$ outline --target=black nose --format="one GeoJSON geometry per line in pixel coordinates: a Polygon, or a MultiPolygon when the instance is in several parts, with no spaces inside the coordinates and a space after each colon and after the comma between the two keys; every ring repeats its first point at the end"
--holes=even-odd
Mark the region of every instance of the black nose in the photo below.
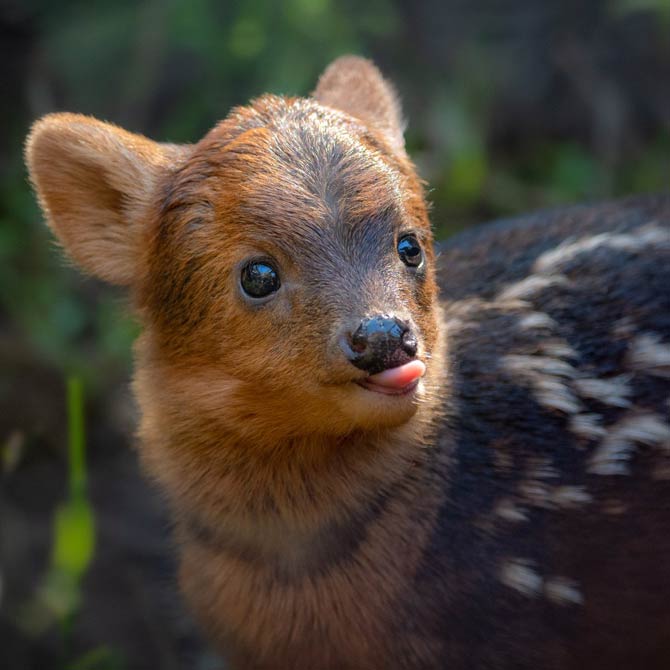
{"type": "Polygon", "coordinates": [[[349,359],[354,365],[372,375],[387,369],[399,366],[412,360],[417,352],[417,341],[408,324],[394,317],[386,315],[380,315],[363,319],[355,331],[351,334],[350,343],[349,359]]]}

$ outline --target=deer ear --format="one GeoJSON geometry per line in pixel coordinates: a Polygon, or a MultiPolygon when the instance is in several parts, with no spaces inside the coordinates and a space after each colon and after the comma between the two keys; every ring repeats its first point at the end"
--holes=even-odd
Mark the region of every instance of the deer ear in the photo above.
{"type": "Polygon", "coordinates": [[[180,147],[159,144],[110,124],[83,115],[59,113],[49,115],[36,122],[27,139],[25,156],[31,179],[49,225],[73,260],[85,271],[111,283],[125,285],[131,284],[137,275],[141,247],[140,232],[142,223],[154,198],[159,180],[179,159],[184,150],[180,147]]]}
{"type": "Polygon", "coordinates": [[[321,76],[313,96],[319,102],[343,111],[382,131],[394,149],[404,153],[404,140],[403,136],[404,126],[400,104],[393,86],[386,81],[373,63],[363,58],[354,56],[344,56],[331,63],[321,76]]]}

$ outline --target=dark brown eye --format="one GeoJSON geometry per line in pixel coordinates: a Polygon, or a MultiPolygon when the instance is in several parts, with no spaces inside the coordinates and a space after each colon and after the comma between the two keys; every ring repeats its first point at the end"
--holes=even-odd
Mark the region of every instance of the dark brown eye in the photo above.
{"type": "Polygon", "coordinates": [[[281,285],[278,273],[271,263],[267,261],[251,261],[244,266],[241,273],[241,285],[244,292],[249,296],[253,298],[264,298],[277,291],[281,285]]]}
{"type": "Polygon", "coordinates": [[[416,237],[412,234],[408,234],[399,239],[397,247],[398,254],[403,263],[410,267],[419,267],[423,261],[423,251],[416,237]]]}

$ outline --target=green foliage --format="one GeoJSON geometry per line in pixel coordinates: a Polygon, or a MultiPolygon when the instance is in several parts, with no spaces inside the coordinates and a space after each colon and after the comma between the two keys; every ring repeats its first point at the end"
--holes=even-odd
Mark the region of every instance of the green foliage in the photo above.
{"type": "MultiPolygon", "coordinates": [[[[54,5],[43,0],[29,0],[24,4],[39,30],[39,67],[28,86],[44,112],[59,106],[97,115],[168,141],[193,141],[209,129],[229,108],[265,91],[292,94],[309,92],[326,63],[342,53],[386,53],[402,67],[402,44],[412,43],[398,5],[390,0],[360,3],[325,0],[252,0],[242,3],[222,3],[217,0],[171,0],[67,2],[54,5]]],[[[489,142],[494,121],[493,102],[502,95],[513,74],[488,35],[484,33],[453,54],[450,79],[438,79],[435,74],[422,73],[421,90],[428,92],[421,107],[412,110],[412,83],[406,80],[405,107],[410,110],[409,151],[417,158],[424,178],[431,184],[436,229],[442,236],[470,222],[548,205],[664,187],[667,179],[667,137],[653,138],[643,149],[612,162],[584,143],[551,139],[502,153],[489,142]]],[[[26,120],[17,118],[10,129],[15,139],[12,154],[0,177],[0,302],[19,338],[26,340],[40,358],[65,370],[78,370],[95,396],[101,389],[100,378],[128,375],[131,343],[137,331],[119,294],[92,282],[82,283],[80,276],[60,261],[26,182],[20,151],[26,120]]],[[[670,14],[670,0],[610,0],[611,16],[655,15],[662,24],[670,14]]]]}
{"type": "MultiPolygon", "coordinates": [[[[68,434],[68,463],[69,483],[67,499],[56,508],[53,521],[53,539],[50,565],[34,597],[25,607],[19,617],[19,623],[30,635],[40,635],[55,624],[60,625],[66,648],[72,622],[81,605],[83,580],[93,559],[95,546],[95,522],[93,510],[86,492],[84,401],[82,382],[79,377],[70,377],[67,382],[68,434]]],[[[115,659],[106,650],[100,649],[78,660],[71,668],[115,668],[120,666],[108,663],[108,658],[115,659]]]]}
{"type": "Polygon", "coordinates": [[[611,10],[614,15],[624,16],[639,12],[654,12],[658,14],[660,19],[666,24],[666,27],[670,26],[670,0],[611,0],[611,10]]]}
{"type": "Polygon", "coordinates": [[[106,646],[101,646],[86,653],[66,665],[66,670],[124,670],[126,664],[122,654],[116,650],[106,646]]]}
{"type": "Polygon", "coordinates": [[[72,376],[67,381],[68,440],[69,488],[71,500],[77,500],[85,496],[86,477],[85,454],[84,402],[82,382],[79,378],[72,376]]]}

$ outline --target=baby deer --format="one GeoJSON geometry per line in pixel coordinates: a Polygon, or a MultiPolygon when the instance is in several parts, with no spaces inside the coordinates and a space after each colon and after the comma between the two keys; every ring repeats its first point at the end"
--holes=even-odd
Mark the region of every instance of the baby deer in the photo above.
{"type": "Polygon", "coordinates": [[[400,108],[394,91],[369,61],[345,56],[327,68],[311,98],[262,97],[233,111],[196,145],[163,145],[83,115],[53,113],[34,124],[25,157],[48,223],[74,262],[91,275],[128,287],[144,331],[137,342],[134,388],[141,412],[140,459],[170,500],[180,549],[180,587],[201,624],[235,668],[328,669],[454,669],[670,668],[670,196],[646,197],[603,205],[574,207],[486,226],[453,239],[436,260],[422,184],[405,152],[400,108]]]}

